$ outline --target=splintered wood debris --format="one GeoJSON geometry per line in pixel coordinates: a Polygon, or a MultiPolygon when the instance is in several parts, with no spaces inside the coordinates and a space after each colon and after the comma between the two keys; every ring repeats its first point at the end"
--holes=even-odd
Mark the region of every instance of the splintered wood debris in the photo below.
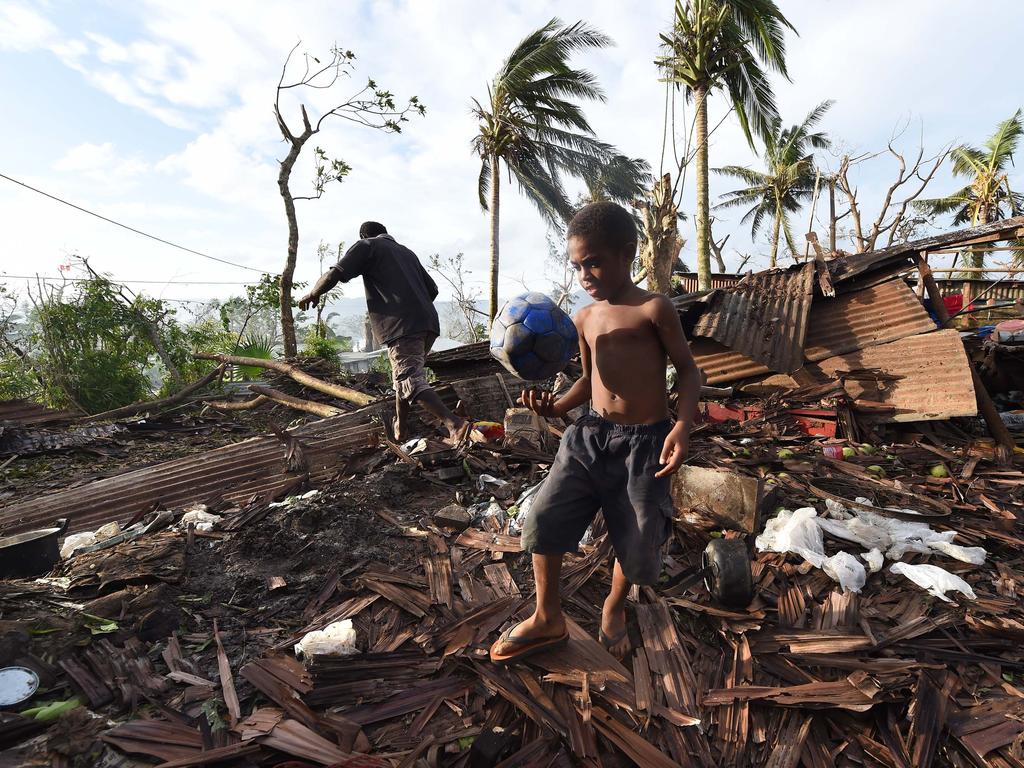
{"type": "MultiPolygon", "coordinates": [[[[986,547],[982,566],[908,552],[904,562],[940,564],[968,582],[977,596],[944,603],[888,569],[870,574],[860,594],[844,593],[831,578],[794,555],[751,551],[755,598],[745,607],[718,605],[694,575],[706,543],[722,535],[723,515],[698,507],[678,508],[659,585],[631,590],[628,613],[630,652],[620,661],[595,640],[611,572],[611,546],[599,516],[583,546],[565,559],[560,586],[570,635],[568,645],[503,669],[490,664],[486,651],[499,632],[531,614],[533,590],[529,559],[521,555],[516,498],[543,477],[551,452],[488,445],[409,452],[379,444],[333,464],[338,474],[314,485],[333,494],[328,501],[295,501],[312,480],[279,467],[291,501],[274,506],[275,494],[207,499],[223,520],[213,532],[167,529],[76,556],[60,565],[57,579],[0,582],[4,619],[31,605],[32,648],[49,639],[75,638],[53,653],[47,684],[105,718],[101,740],[114,749],[167,766],[220,765],[440,766],[767,766],[771,768],[879,766],[1019,766],[1024,764],[1024,615],[1018,598],[1024,573],[1024,479],[1017,468],[998,465],[992,445],[943,423],[887,429],[862,416],[836,385],[816,384],[760,398],[743,418],[708,418],[691,437],[692,463],[704,471],[721,470],[787,509],[868,498],[873,508],[914,509],[939,531],[956,531],[958,545],[986,547]],[[350,620],[357,636],[355,654],[297,659],[292,648],[306,633],[350,620]],[[330,506],[378,471],[393,476],[379,493],[330,518],[330,506]],[[345,529],[351,551],[335,563],[310,549],[345,529]],[[474,478],[484,472],[512,483],[503,500],[479,491],[474,478]],[[225,592],[214,589],[217,574],[228,569],[246,572],[225,592]],[[288,551],[260,568],[260,549],[276,543],[288,551]],[[842,459],[824,456],[826,445],[863,449],[842,459]],[[394,498],[395,476],[411,487],[403,502],[394,498]],[[444,485],[439,468],[468,481],[444,485]],[[361,546],[371,534],[386,543],[376,549],[361,546]]],[[[44,755],[50,743],[27,718],[0,714],[0,745],[26,743],[44,755]]],[[[361,415],[338,423],[361,434],[361,415]]],[[[829,554],[849,543],[825,537],[829,554]]],[[[884,383],[884,374],[860,371],[857,375],[884,383]]],[[[24,657],[23,649],[2,658],[5,665],[24,657]]]]}

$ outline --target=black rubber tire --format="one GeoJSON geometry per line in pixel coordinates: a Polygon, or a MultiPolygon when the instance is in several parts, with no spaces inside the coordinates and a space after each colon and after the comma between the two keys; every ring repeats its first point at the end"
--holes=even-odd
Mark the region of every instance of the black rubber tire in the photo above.
{"type": "Polygon", "coordinates": [[[702,561],[706,570],[705,583],[712,596],[723,605],[733,608],[746,608],[752,600],[754,593],[751,565],[746,545],[742,539],[713,539],[703,552],[702,561]]]}

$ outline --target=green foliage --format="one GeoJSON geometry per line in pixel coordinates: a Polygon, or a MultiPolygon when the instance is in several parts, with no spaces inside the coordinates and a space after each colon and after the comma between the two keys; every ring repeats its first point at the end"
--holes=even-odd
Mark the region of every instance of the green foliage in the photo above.
{"type": "Polygon", "coordinates": [[[154,348],[139,318],[162,309],[160,301],[140,298],[133,307],[127,306],[111,282],[100,276],[77,284],[75,288],[64,287],[53,289],[38,298],[32,317],[35,327],[29,343],[35,348],[34,362],[43,379],[44,400],[58,407],[79,406],[91,413],[107,410],[142,399],[150,393],[149,381],[144,372],[154,348]]]}
{"type": "MultiPolygon", "coordinates": [[[[1019,142],[1024,135],[1024,121],[1019,108],[1012,116],[998,125],[994,134],[987,139],[983,149],[964,144],[953,148],[950,153],[953,175],[970,180],[966,186],[942,198],[919,200],[914,205],[918,210],[934,216],[953,215],[953,226],[980,225],[1019,215],[1024,211],[1024,195],[1011,189],[1009,174],[1019,142]]],[[[969,267],[980,268],[984,266],[985,252],[979,249],[967,252],[965,261],[969,267]]],[[[1024,240],[1015,240],[1014,263],[1018,265],[1024,264],[1024,240]]],[[[984,277],[976,274],[970,277],[984,277]]]]}
{"type": "Polygon", "coordinates": [[[380,373],[386,375],[389,380],[392,378],[393,372],[390,357],[385,351],[373,362],[369,369],[371,372],[380,373]]]}
{"type": "Polygon", "coordinates": [[[21,399],[31,399],[36,396],[39,389],[39,383],[34,377],[28,365],[15,354],[1,354],[0,359],[0,400],[21,399]]]}
{"type": "Polygon", "coordinates": [[[486,210],[492,181],[491,159],[503,161],[523,192],[553,227],[560,228],[575,212],[562,185],[561,173],[592,179],[615,152],[613,148],[598,140],[578,104],[568,99],[605,101],[605,97],[594,76],[586,70],[570,68],[567,60],[572,53],[611,45],[610,39],[582,22],[564,26],[558,19],[553,19],[523,39],[506,60],[488,88],[489,99],[484,105],[474,99],[473,112],[480,124],[472,143],[473,150],[482,160],[478,183],[479,204],[486,210]]]}
{"type": "MultiPolygon", "coordinates": [[[[248,332],[241,340],[234,352],[235,356],[269,360],[273,359],[276,346],[274,339],[268,336],[248,332]]],[[[236,373],[244,380],[254,380],[261,376],[263,369],[257,366],[242,365],[234,366],[236,373]]]]}
{"type": "Polygon", "coordinates": [[[774,0],[676,0],[674,24],[670,33],[660,36],[667,52],[656,61],[665,71],[668,80],[684,88],[688,99],[696,91],[708,92],[721,89],[727,92],[748,141],[753,145],[753,133],[768,137],[778,116],[767,68],[786,76],[784,31],[793,28],[774,0]]]}
{"type": "Polygon", "coordinates": [[[333,338],[329,338],[321,334],[315,325],[307,328],[303,343],[303,347],[300,353],[300,357],[311,358],[319,358],[335,364],[338,364],[338,355],[341,350],[339,341],[333,338]]]}
{"type": "Polygon", "coordinates": [[[825,133],[812,131],[834,102],[826,101],[812,110],[801,124],[782,129],[781,119],[775,118],[765,139],[763,158],[767,170],[761,171],[741,166],[729,166],[715,169],[716,173],[739,179],[749,186],[726,193],[717,208],[747,207],[742,223],[751,224],[751,238],[755,239],[765,219],[772,221],[774,225],[769,265],[775,267],[780,229],[784,235],[789,250],[795,254],[796,249],[789,222],[789,214],[797,212],[805,201],[812,197],[815,184],[815,168],[812,149],[826,149],[830,143],[825,133]]]}

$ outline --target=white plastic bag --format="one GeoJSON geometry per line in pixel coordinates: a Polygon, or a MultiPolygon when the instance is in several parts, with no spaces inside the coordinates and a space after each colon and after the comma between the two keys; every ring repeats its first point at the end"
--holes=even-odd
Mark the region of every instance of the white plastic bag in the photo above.
{"type": "Polygon", "coordinates": [[[890,572],[904,576],[933,595],[947,602],[953,601],[944,594],[949,591],[959,591],[970,599],[976,599],[976,595],[970,585],[961,578],[940,567],[927,564],[914,565],[903,563],[895,563],[890,568],[890,572]]]}
{"type": "Polygon", "coordinates": [[[329,624],[321,630],[315,630],[308,633],[294,646],[296,656],[307,657],[315,655],[334,655],[338,656],[349,655],[357,653],[356,642],[356,633],[351,618],[329,624]]]}
{"type": "Polygon", "coordinates": [[[812,508],[802,508],[794,511],[784,510],[767,522],[764,532],[756,538],[755,545],[758,550],[784,553],[791,552],[802,557],[816,567],[820,568],[825,558],[825,552],[821,530],[816,522],[817,512],[812,508]]]}
{"type": "Polygon", "coordinates": [[[867,552],[861,554],[861,558],[868,564],[868,571],[871,573],[875,573],[881,570],[884,564],[884,557],[880,550],[875,548],[867,552]]]}
{"type": "MultiPolygon", "coordinates": [[[[847,510],[837,503],[829,501],[827,507],[829,517],[817,518],[817,523],[824,531],[837,538],[856,543],[869,550],[878,548],[889,560],[899,560],[908,552],[927,554],[943,554],[961,561],[978,565],[984,563],[987,553],[983,547],[964,547],[952,543],[957,534],[953,531],[938,532],[925,523],[898,519],[863,509],[847,510]]],[[[856,499],[861,504],[870,505],[870,501],[866,499],[856,499]]]]}
{"type": "Polygon", "coordinates": [[[866,582],[866,575],[865,568],[857,558],[843,550],[824,560],[821,567],[825,574],[838,583],[844,592],[852,592],[859,593],[866,582]]]}
{"type": "Polygon", "coordinates": [[[69,535],[63,541],[60,551],[60,555],[62,559],[66,559],[72,555],[76,549],[90,546],[97,543],[97,538],[95,533],[91,532],[82,532],[69,535]]]}
{"type": "Polygon", "coordinates": [[[543,483],[542,480],[521,493],[515,504],[516,514],[510,518],[510,524],[509,529],[510,533],[514,535],[520,533],[529,515],[533,503],[537,493],[543,483]]]}

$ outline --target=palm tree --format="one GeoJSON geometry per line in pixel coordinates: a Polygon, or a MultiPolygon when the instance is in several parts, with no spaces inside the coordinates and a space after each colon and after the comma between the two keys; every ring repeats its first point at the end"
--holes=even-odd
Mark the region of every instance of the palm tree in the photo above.
{"type": "Polygon", "coordinates": [[[639,199],[648,193],[654,181],[649,163],[645,160],[638,158],[630,158],[626,155],[616,154],[604,164],[594,169],[594,172],[584,177],[588,192],[584,197],[585,202],[613,201],[632,208],[639,199]]]}
{"type": "Polygon", "coordinates": [[[783,36],[785,28],[794,29],[773,0],[676,0],[674,24],[670,34],[660,36],[668,49],[667,55],[658,59],[669,81],[684,89],[687,98],[695,101],[696,181],[697,188],[696,232],[698,284],[701,290],[710,289],[710,225],[707,97],[715,90],[726,90],[748,141],[753,145],[752,128],[758,135],[767,136],[778,117],[773,94],[765,69],[772,69],[787,77],[783,36]]]}
{"type": "Polygon", "coordinates": [[[611,39],[581,22],[565,26],[556,17],[523,39],[505,61],[488,88],[488,99],[485,105],[475,100],[473,112],[479,121],[479,131],[472,141],[473,150],[482,160],[477,189],[481,206],[490,212],[491,260],[489,315],[492,321],[498,309],[500,163],[553,227],[559,230],[572,213],[572,206],[562,185],[562,173],[580,177],[593,176],[595,167],[612,157],[611,147],[597,140],[580,107],[569,99],[605,101],[605,96],[590,72],[571,68],[566,61],[574,51],[610,46],[611,39]]]}
{"type": "MultiPolygon", "coordinates": [[[[1010,118],[1000,123],[993,135],[986,140],[983,148],[961,145],[951,150],[953,175],[971,179],[968,185],[943,198],[920,200],[914,204],[921,210],[932,215],[954,214],[953,224],[978,226],[1021,214],[1024,209],[1024,195],[1013,191],[1009,185],[1008,167],[1013,164],[1013,156],[1024,130],[1020,108],[1010,118]]],[[[985,251],[972,251],[967,252],[967,263],[971,268],[984,268],[985,251]]]]}
{"type": "Polygon", "coordinates": [[[825,133],[812,131],[834,102],[826,101],[812,110],[801,124],[782,129],[780,120],[775,120],[766,140],[763,155],[766,171],[761,171],[741,166],[729,166],[715,169],[716,173],[742,180],[748,187],[726,193],[717,208],[749,207],[741,222],[751,224],[751,238],[756,237],[767,216],[773,221],[769,267],[775,268],[781,231],[791,252],[795,254],[796,250],[789,224],[789,213],[795,213],[813,194],[815,182],[815,166],[811,149],[826,149],[830,143],[825,133]]]}

